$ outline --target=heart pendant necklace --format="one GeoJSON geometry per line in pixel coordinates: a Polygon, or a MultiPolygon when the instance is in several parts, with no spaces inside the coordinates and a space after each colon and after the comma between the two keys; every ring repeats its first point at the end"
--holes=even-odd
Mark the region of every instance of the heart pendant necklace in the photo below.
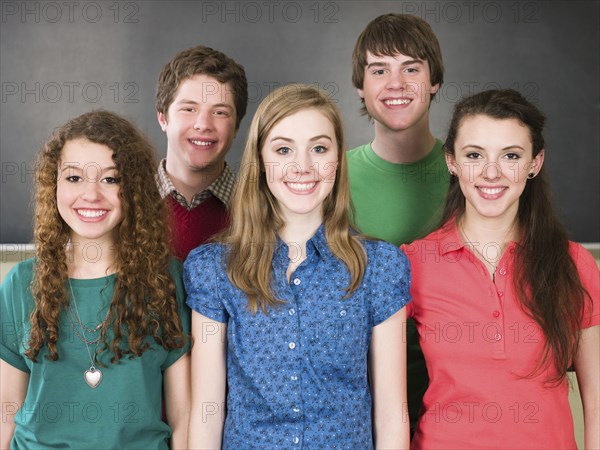
{"type": "Polygon", "coordinates": [[[77,336],[85,344],[89,359],[91,364],[88,370],[84,370],[84,380],[93,390],[102,382],[102,371],[96,368],[94,363],[95,355],[93,359],[90,351],[89,344],[97,344],[100,339],[100,335],[91,341],[87,339],[85,334],[86,330],[90,332],[98,332],[101,328],[106,318],[93,329],[88,329],[82,322],[78,310],[76,299],[69,278],[68,280],[69,286],[75,307],[75,317],[77,322],[81,328],[82,332],[80,334],[76,327],[72,317],[73,309],[69,306],[67,312],[71,325],[77,336]]]}

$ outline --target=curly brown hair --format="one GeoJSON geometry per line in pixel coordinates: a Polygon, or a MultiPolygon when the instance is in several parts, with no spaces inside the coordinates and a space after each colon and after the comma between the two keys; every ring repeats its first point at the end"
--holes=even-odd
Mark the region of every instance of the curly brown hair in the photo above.
{"type": "Polygon", "coordinates": [[[36,244],[35,270],[31,288],[35,306],[30,316],[31,328],[26,354],[34,363],[43,345],[48,347],[47,359],[58,360],[59,319],[61,312],[70,305],[66,285],[68,275],[66,247],[69,242],[70,229],[58,211],[56,194],[62,149],[68,141],[81,138],[106,146],[113,151],[112,158],[121,177],[119,195],[123,211],[123,220],[117,225],[115,247],[116,284],[108,315],[101,329],[101,353],[110,348],[112,355],[111,362],[116,363],[126,354],[131,358],[139,356],[151,346],[145,339],[149,335],[165,349],[183,348],[187,339],[183,331],[176,294],[176,284],[169,274],[170,252],[167,240],[164,206],[155,181],[154,172],[157,165],[154,149],[144,136],[126,119],[107,111],[93,111],[76,117],[56,130],[40,152],[36,163],[34,237],[36,244]],[[115,337],[107,343],[107,333],[111,327],[115,337]]]}

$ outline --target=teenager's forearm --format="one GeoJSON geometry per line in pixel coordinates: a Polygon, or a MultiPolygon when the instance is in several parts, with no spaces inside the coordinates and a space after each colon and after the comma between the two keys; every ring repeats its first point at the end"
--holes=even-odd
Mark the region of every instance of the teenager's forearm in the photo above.
{"type": "Polygon", "coordinates": [[[9,450],[11,441],[13,436],[15,427],[14,420],[9,418],[4,417],[4,411],[3,413],[2,422],[0,425],[0,450],[9,450]]]}
{"type": "Polygon", "coordinates": [[[410,434],[409,423],[407,419],[408,415],[404,415],[404,420],[401,410],[397,414],[393,414],[381,419],[375,418],[374,423],[375,449],[379,450],[388,449],[408,449],[410,445],[410,434]]]}
{"type": "Polygon", "coordinates": [[[171,445],[171,450],[183,450],[188,448],[188,436],[189,414],[185,414],[179,417],[175,423],[170,424],[172,428],[171,445]]]}
{"type": "Polygon", "coordinates": [[[584,450],[600,449],[600,411],[596,408],[591,411],[584,411],[584,450]]]}
{"type": "Polygon", "coordinates": [[[202,411],[192,408],[189,424],[188,433],[188,448],[191,450],[205,450],[220,449],[222,444],[223,422],[221,419],[221,411],[217,414],[208,414],[203,415],[202,411]]]}

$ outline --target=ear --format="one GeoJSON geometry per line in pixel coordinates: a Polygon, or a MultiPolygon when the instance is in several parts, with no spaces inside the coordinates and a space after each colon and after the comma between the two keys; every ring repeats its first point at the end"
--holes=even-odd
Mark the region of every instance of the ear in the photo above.
{"type": "Polygon", "coordinates": [[[459,175],[459,170],[456,164],[455,156],[447,152],[445,152],[445,158],[446,162],[449,172],[450,172],[457,176],[459,175]]]}
{"type": "Polygon", "coordinates": [[[166,132],[167,120],[166,115],[160,112],[157,112],[157,119],[160,126],[163,132],[166,132]]]}
{"type": "Polygon", "coordinates": [[[363,89],[357,89],[358,94],[361,99],[364,100],[364,93],[363,89]]]}
{"type": "Polygon", "coordinates": [[[530,166],[530,173],[534,173],[536,175],[538,174],[542,167],[544,161],[545,155],[545,150],[543,149],[538,152],[538,153],[533,159],[530,166]]]}
{"type": "Polygon", "coordinates": [[[439,82],[431,87],[430,94],[434,94],[438,92],[440,86],[439,82]]]}

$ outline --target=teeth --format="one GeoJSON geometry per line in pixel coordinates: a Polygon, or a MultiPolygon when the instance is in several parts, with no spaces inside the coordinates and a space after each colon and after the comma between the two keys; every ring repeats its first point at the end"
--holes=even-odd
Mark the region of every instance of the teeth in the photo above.
{"type": "Polygon", "coordinates": [[[203,146],[208,146],[212,144],[214,142],[212,141],[206,141],[194,140],[190,140],[194,145],[203,146]]]}
{"type": "Polygon", "coordinates": [[[410,103],[410,100],[406,99],[391,99],[389,100],[385,100],[384,104],[385,103],[387,105],[404,105],[410,103]]]}
{"type": "Polygon", "coordinates": [[[315,186],[316,182],[311,182],[313,183],[287,183],[287,184],[292,190],[301,191],[307,191],[311,189],[315,186]]]}
{"type": "Polygon", "coordinates": [[[484,193],[486,194],[493,195],[500,193],[502,190],[503,192],[503,188],[486,188],[480,187],[479,189],[484,193]]]}
{"type": "Polygon", "coordinates": [[[100,217],[106,214],[108,212],[105,210],[86,210],[80,209],[76,212],[80,215],[87,218],[95,218],[100,217]]]}

